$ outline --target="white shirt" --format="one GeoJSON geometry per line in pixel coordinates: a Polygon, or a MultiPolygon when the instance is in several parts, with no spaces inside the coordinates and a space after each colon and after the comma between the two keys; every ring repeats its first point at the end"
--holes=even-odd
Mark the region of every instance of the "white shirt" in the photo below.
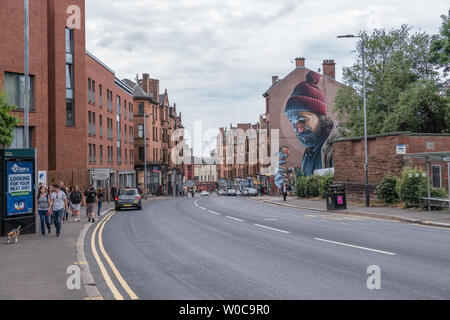
{"type": "Polygon", "coordinates": [[[58,193],[54,192],[52,194],[53,207],[52,208],[53,211],[57,211],[63,209],[65,206],[65,202],[66,196],[64,192],[60,191],[58,193]]]}

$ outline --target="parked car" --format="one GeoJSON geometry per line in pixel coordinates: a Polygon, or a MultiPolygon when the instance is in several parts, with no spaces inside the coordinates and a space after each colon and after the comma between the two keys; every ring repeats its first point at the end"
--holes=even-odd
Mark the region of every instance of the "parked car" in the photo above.
{"type": "Polygon", "coordinates": [[[227,196],[236,196],[237,194],[235,189],[228,189],[227,194],[227,196]]]}
{"type": "Polygon", "coordinates": [[[200,196],[209,196],[210,195],[209,192],[205,191],[202,191],[200,194],[200,196]]]}
{"type": "Polygon", "coordinates": [[[142,199],[137,189],[133,188],[129,189],[124,189],[120,190],[119,194],[115,199],[115,210],[118,211],[123,208],[130,208],[134,207],[139,209],[137,210],[142,210],[142,199]]]}
{"type": "Polygon", "coordinates": [[[218,191],[218,195],[221,196],[225,196],[227,193],[227,191],[223,189],[222,189],[218,191]]]}
{"type": "Polygon", "coordinates": [[[249,196],[257,196],[258,194],[258,193],[257,189],[253,188],[247,188],[246,190],[246,194],[244,195],[249,196]]]}
{"type": "Polygon", "coordinates": [[[242,194],[244,193],[239,190],[237,190],[236,193],[237,197],[238,196],[244,195],[242,194]]]}

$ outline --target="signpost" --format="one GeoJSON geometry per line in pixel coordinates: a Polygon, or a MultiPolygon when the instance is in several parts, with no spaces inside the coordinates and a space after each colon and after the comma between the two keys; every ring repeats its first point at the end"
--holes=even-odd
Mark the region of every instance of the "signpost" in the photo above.
{"type": "Polygon", "coordinates": [[[106,186],[107,184],[106,191],[106,195],[105,195],[108,200],[108,203],[110,203],[110,184],[109,186],[110,173],[109,169],[92,169],[91,172],[91,180],[94,181],[106,181],[106,186]]]}
{"type": "Polygon", "coordinates": [[[447,172],[448,188],[448,192],[449,206],[449,212],[450,210],[450,157],[443,157],[442,161],[447,162],[447,167],[448,171],[447,172]]]}
{"type": "Polygon", "coordinates": [[[402,155],[406,154],[406,145],[400,144],[399,145],[398,144],[396,148],[396,152],[398,155],[402,155]]]}

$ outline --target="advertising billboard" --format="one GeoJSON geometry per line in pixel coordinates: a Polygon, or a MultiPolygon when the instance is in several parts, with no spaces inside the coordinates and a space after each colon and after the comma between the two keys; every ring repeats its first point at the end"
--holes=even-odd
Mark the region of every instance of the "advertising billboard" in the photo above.
{"type": "Polygon", "coordinates": [[[26,161],[17,161],[11,160],[6,162],[6,205],[6,216],[9,217],[32,214],[34,202],[33,196],[34,182],[34,165],[32,160],[26,161]]]}

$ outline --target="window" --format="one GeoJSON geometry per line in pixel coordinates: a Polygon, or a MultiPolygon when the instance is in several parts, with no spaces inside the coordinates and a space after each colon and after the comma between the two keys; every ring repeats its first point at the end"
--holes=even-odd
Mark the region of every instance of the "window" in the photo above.
{"type": "Polygon", "coordinates": [[[75,126],[75,113],[74,106],[75,108],[74,99],[74,76],[73,72],[74,68],[74,56],[73,58],[74,48],[73,42],[74,38],[74,30],[67,28],[65,30],[66,54],[66,125],[71,126],[75,126]]]}
{"type": "Polygon", "coordinates": [[[130,103],[129,108],[129,120],[132,121],[133,121],[133,105],[134,104],[130,103]]]}
{"type": "Polygon", "coordinates": [[[110,147],[111,153],[111,163],[115,162],[114,161],[113,148],[114,147],[110,147]]]}
{"type": "Polygon", "coordinates": [[[432,186],[435,188],[442,188],[442,184],[441,177],[442,179],[441,170],[441,166],[439,165],[433,165],[432,168],[432,186]]]}
{"type": "Polygon", "coordinates": [[[124,152],[124,156],[125,162],[123,163],[127,164],[127,161],[128,157],[127,159],[128,152],[127,154],[127,149],[125,149],[124,152]]]}
{"type": "Polygon", "coordinates": [[[140,161],[144,161],[144,147],[139,147],[139,159],[140,161]]]}
{"type": "Polygon", "coordinates": [[[121,141],[122,140],[121,137],[121,126],[120,121],[117,121],[117,141],[121,141]]]}
{"type": "Polygon", "coordinates": [[[138,105],[138,112],[139,116],[144,116],[144,104],[143,102],[139,102],[138,105]]]}
{"type": "Polygon", "coordinates": [[[99,115],[99,136],[102,137],[103,137],[102,122],[102,115],[99,115]]]}
{"type": "Polygon", "coordinates": [[[95,87],[95,82],[96,81],[92,80],[92,101],[94,105],[96,102],[95,87]]]}
{"type": "Polygon", "coordinates": [[[93,145],[89,144],[89,163],[93,162],[92,161],[92,146],[93,145]]]}
{"type": "Polygon", "coordinates": [[[95,112],[93,112],[92,115],[92,133],[95,137],[96,133],[96,130],[95,121],[96,123],[95,118],[96,120],[95,112]]]}
{"type": "Polygon", "coordinates": [[[144,125],[139,124],[138,127],[138,138],[144,138],[144,125]]]}
{"type": "Polygon", "coordinates": [[[121,145],[119,141],[117,144],[117,163],[120,165],[122,163],[121,154],[121,145]]]}
{"type": "Polygon", "coordinates": [[[121,100],[120,96],[117,96],[116,103],[116,112],[119,117],[120,117],[121,113],[121,100]]]}
{"type": "Polygon", "coordinates": [[[126,145],[127,142],[127,126],[125,123],[124,128],[124,139],[126,145]]]}
{"type": "Polygon", "coordinates": [[[95,164],[96,160],[96,146],[94,143],[92,149],[93,147],[93,161],[95,164]]]}
{"type": "Polygon", "coordinates": [[[130,156],[129,157],[130,163],[133,163],[134,161],[134,157],[133,152],[135,151],[131,150],[128,152],[130,152],[130,156]]]}
{"type": "Polygon", "coordinates": [[[128,101],[124,100],[124,118],[126,121],[127,115],[127,106],[128,108],[127,102],[128,101]]]}
{"type": "Polygon", "coordinates": [[[88,78],[88,102],[91,103],[92,101],[91,94],[92,96],[92,91],[91,87],[92,88],[91,80],[92,79],[88,78]]]}
{"type": "Polygon", "coordinates": [[[88,135],[91,135],[92,133],[92,128],[91,130],[92,124],[91,126],[92,122],[91,111],[88,111],[88,135]]]}
{"type": "Polygon", "coordinates": [[[129,129],[129,143],[132,144],[133,144],[134,138],[133,140],[134,133],[133,129],[135,128],[131,127],[129,129]]]}
{"type": "MultiPolygon", "coordinates": [[[[24,127],[16,127],[13,129],[14,139],[9,148],[14,149],[21,149],[25,146],[23,146],[24,140],[24,127]]],[[[30,126],[29,131],[29,146],[32,146],[32,142],[31,140],[32,136],[31,131],[32,131],[30,126]]]]}
{"type": "Polygon", "coordinates": [[[99,154],[99,159],[100,163],[103,163],[103,147],[101,144],[99,147],[99,152],[100,156],[99,154]]]}
{"type": "Polygon", "coordinates": [[[102,85],[99,85],[99,106],[102,107],[102,85]]]}
{"type": "MultiPolygon", "coordinates": [[[[5,91],[7,92],[8,98],[9,103],[18,107],[19,108],[15,110],[24,110],[24,105],[22,97],[24,96],[25,86],[25,77],[23,74],[19,74],[7,72],[5,74],[5,91]]],[[[30,110],[34,110],[34,76],[30,76],[30,100],[29,106],[30,110]]]]}

